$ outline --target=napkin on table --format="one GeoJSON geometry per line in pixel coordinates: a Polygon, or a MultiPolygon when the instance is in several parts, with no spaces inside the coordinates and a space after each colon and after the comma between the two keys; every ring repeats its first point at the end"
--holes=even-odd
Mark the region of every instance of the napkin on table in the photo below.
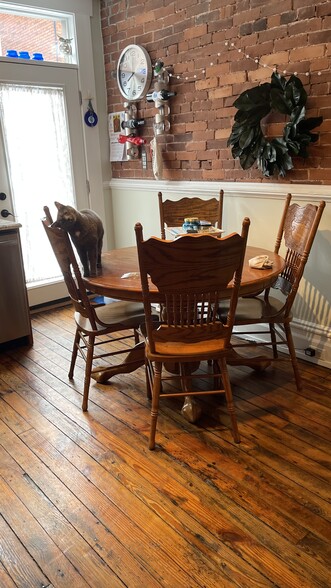
{"type": "Polygon", "coordinates": [[[259,255],[249,260],[249,266],[256,269],[268,269],[272,268],[273,263],[274,262],[269,259],[268,255],[259,255]]]}

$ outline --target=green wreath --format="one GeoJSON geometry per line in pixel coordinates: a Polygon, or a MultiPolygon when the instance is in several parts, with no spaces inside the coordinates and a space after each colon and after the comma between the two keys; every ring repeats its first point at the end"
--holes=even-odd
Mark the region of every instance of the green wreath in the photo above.
{"type": "Polygon", "coordinates": [[[232,146],[232,155],[234,159],[239,158],[242,169],[249,169],[255,162],[265,177],[271,177],[277,168],[280,176],[284,177],[287,171],[293,168],[292,156],[308,157],[307,150],[309,143],[317,141],[319,135],[309,132],[323,122],[323,116],[305,119],[307,95],[300,79],[293,74],[288,80],[274,71],[271,77],[271,83],[265,83],[244,92],[235,100],[234,105],[238,110],[235,116],[231,134],[228,140],[228,146],[232,146]],[[261,120],[271,112],[276,112],[290,116],[289,121],[285,124],[282,138],[278,137],[270,140],[264,136],[261,127],[261,120]]]}

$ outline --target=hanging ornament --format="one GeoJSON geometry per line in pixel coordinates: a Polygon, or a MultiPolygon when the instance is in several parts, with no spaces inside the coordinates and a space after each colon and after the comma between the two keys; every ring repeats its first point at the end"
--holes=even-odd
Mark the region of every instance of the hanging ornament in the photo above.
{"type": "Polygon", "coordinates": [[[88,104],[88,108],[84,116],[84,120],[87,126],[92,127],[96,126],[96,125],[98,121],[98,117],[93,108],[91,100],[89,100],[88,104]]]}
{"type": "Polygon", "coordinates": [[[155,179],[160,180],[163,178],[163,164],[162,153],[160,145],[158,142],[158,138],[154,137],[150,142],[150,147],[152,159],[152,166],[153,172],[155,179]]]}
{"type": "Polygon", "coordinates": [[[65,38],[58,36],[59,41],[58,44],[60,53],[64,55],[72,55],[72,46],[71,41],[72,43],[73,38],[65,38]]]}

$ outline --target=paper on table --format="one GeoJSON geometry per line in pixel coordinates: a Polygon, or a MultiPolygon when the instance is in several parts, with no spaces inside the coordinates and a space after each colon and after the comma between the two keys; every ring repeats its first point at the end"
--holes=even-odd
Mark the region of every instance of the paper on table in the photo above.
{"type": "Polygon", "coordinates": [[[256,269],[268,269],[272,268],[273,263],[274,262],[269,259],[268,255],[261,255],[250,259],[249,262],[249,266],[256,269]]]}
{"type": "Polygon", "coordinates": [[[140,273],[138,272],[128,272],[124,274],[120,277],[123,278],[135,278],[140,277],[140,273]]]}

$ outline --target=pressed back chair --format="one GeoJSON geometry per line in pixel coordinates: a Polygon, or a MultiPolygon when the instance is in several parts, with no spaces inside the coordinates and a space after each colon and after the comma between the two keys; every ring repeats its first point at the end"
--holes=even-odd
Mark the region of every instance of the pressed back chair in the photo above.
{"type": "MultiPolygon", "coordinates": [[[[87,411],[90,382],[92,373],[100,371],[100,366],[92,369],[93,362],[109,357],[124,354],[128,355],[130,348],[126,345],[129,339],[133,340],[134,345],[139,344],[139,326],[144,320],[144,309],[141,303],[118,301],[113,301],[108,304],[96,305],[91,302],[85,287],[72,245],[68,233],[58,227],[52,227],[52,218],[48,207],[44,207],[46,218],[42,222],[54,253],[61,269],[70,298],[75,310],[74,315],[76,329],[68,378],[73,379],[75,365],[78,351],[85,361],[85,375],[82,407],[83,411],[87,411]],[[120,342],[121,348],[108,352],[95,352],[96,348],[100,345],[106,346],[104,335],[109,335],[109,342],[120,342]]],[[[133,359],[126,367],[127,372],[132,371],[144,363],[140,360],[133,359]]],[[[114,366],[114,374],[118,372],[114,366]]]]}
{"type": "Polygon", "coordinates": [[[185,235],[173,241],[167,241],[154,237],[144,241],[142,225],[138,223],[135,227],[141,280],[146,321],[144,330],[145,342],[146,367],[152,395],[151,422],[149,448],[154,450],[159,401],[160,397],[189,396],[224,393],[232,426],[232,432],[235,442],[240,442],[226,360],[231,351],[230,342],[241,277],[250,220],[246,218],[243,222],[241,235],[234,233],[222,239],[207,235],[185,235]],[[192,384],[191,365],[201,361],[211,361],[214,368],[210,373],[194,374],[194,378],[211,378],[213,385],[207,390],[194,390],[192,384]],[[217,312],[221,298],[230,297],[229,313],[224,323],[218,319],[217,312]],[[153,302],[158,302],[162,309],[161,320],[157,327],[152,320],[153,302]],[[171,374],[164,368],[167,364],[179,366],[179,374],[171,374]],[[164,386],[170,380],[177,386],[175,389],[164,386]],[[151,296],[150,281],[157,287],[157,292],[153,291],[151,296]],[[233,287],[228,288],[229,283],[233,280],[233,287]],[[224,385],[221,389],[221,378],[224,385]]]}
{"type": "Polygon", "coordinates": [[[182,226],[185,217],[196,217],[202,220],[206,220],[212,223],[212,225],[222,229],[223,199],[225,193],[221,189],[219,193],[219,198],[213,198],[206,200],[196,197],[185,197],[178,200],[163,200],[162,192],[158,192],[159,210],[161,233],[161,238],[166,239],[166,227],[178,227],[182,226]]]}
{"type": "MultiPolygon", "coordinates": [[[[286,200],[276,240],[274,251],[278,254],[282,243],[286,246],[285,261],[285,267],[272,286],[262,293],[258,293],[254,296],[240,298],[237,306],[234,326],[240,326],[239,334],[245,338],[247,336],[266,335],[266,331],[261,329],[262,324],[267,324],[269,329],[269,337],[263,341],[256,341],[245,343],[238,343],[233,347],[266,346],[271,346],[273,353],[272,361],[279,359],[277,350],[279,345],[285,345],[288,349],[298,390],[302,390],[302,382],[298,366],[293,338],[290,325],[293,318],[292,309],[305,268],[325,206],[325,202],[321,201],[318,206],[311,204],[300,206],[296,203],[291,203],[291,194],[288,194],[286,200]],[[280,292],[278,297],[270,296],[271,290],[276,290],[280,292]],[[250,330],[252,325],[261,325],[258,330],[250,330]],[[242,327],[246,325],[251,326],[246,332],[242,327]]],[[[222,303],[220,316],[225,320],[228,305],[222,303]]],[[[249,358],[245,358],[245,365],[249,364],[249,358]]]]}

